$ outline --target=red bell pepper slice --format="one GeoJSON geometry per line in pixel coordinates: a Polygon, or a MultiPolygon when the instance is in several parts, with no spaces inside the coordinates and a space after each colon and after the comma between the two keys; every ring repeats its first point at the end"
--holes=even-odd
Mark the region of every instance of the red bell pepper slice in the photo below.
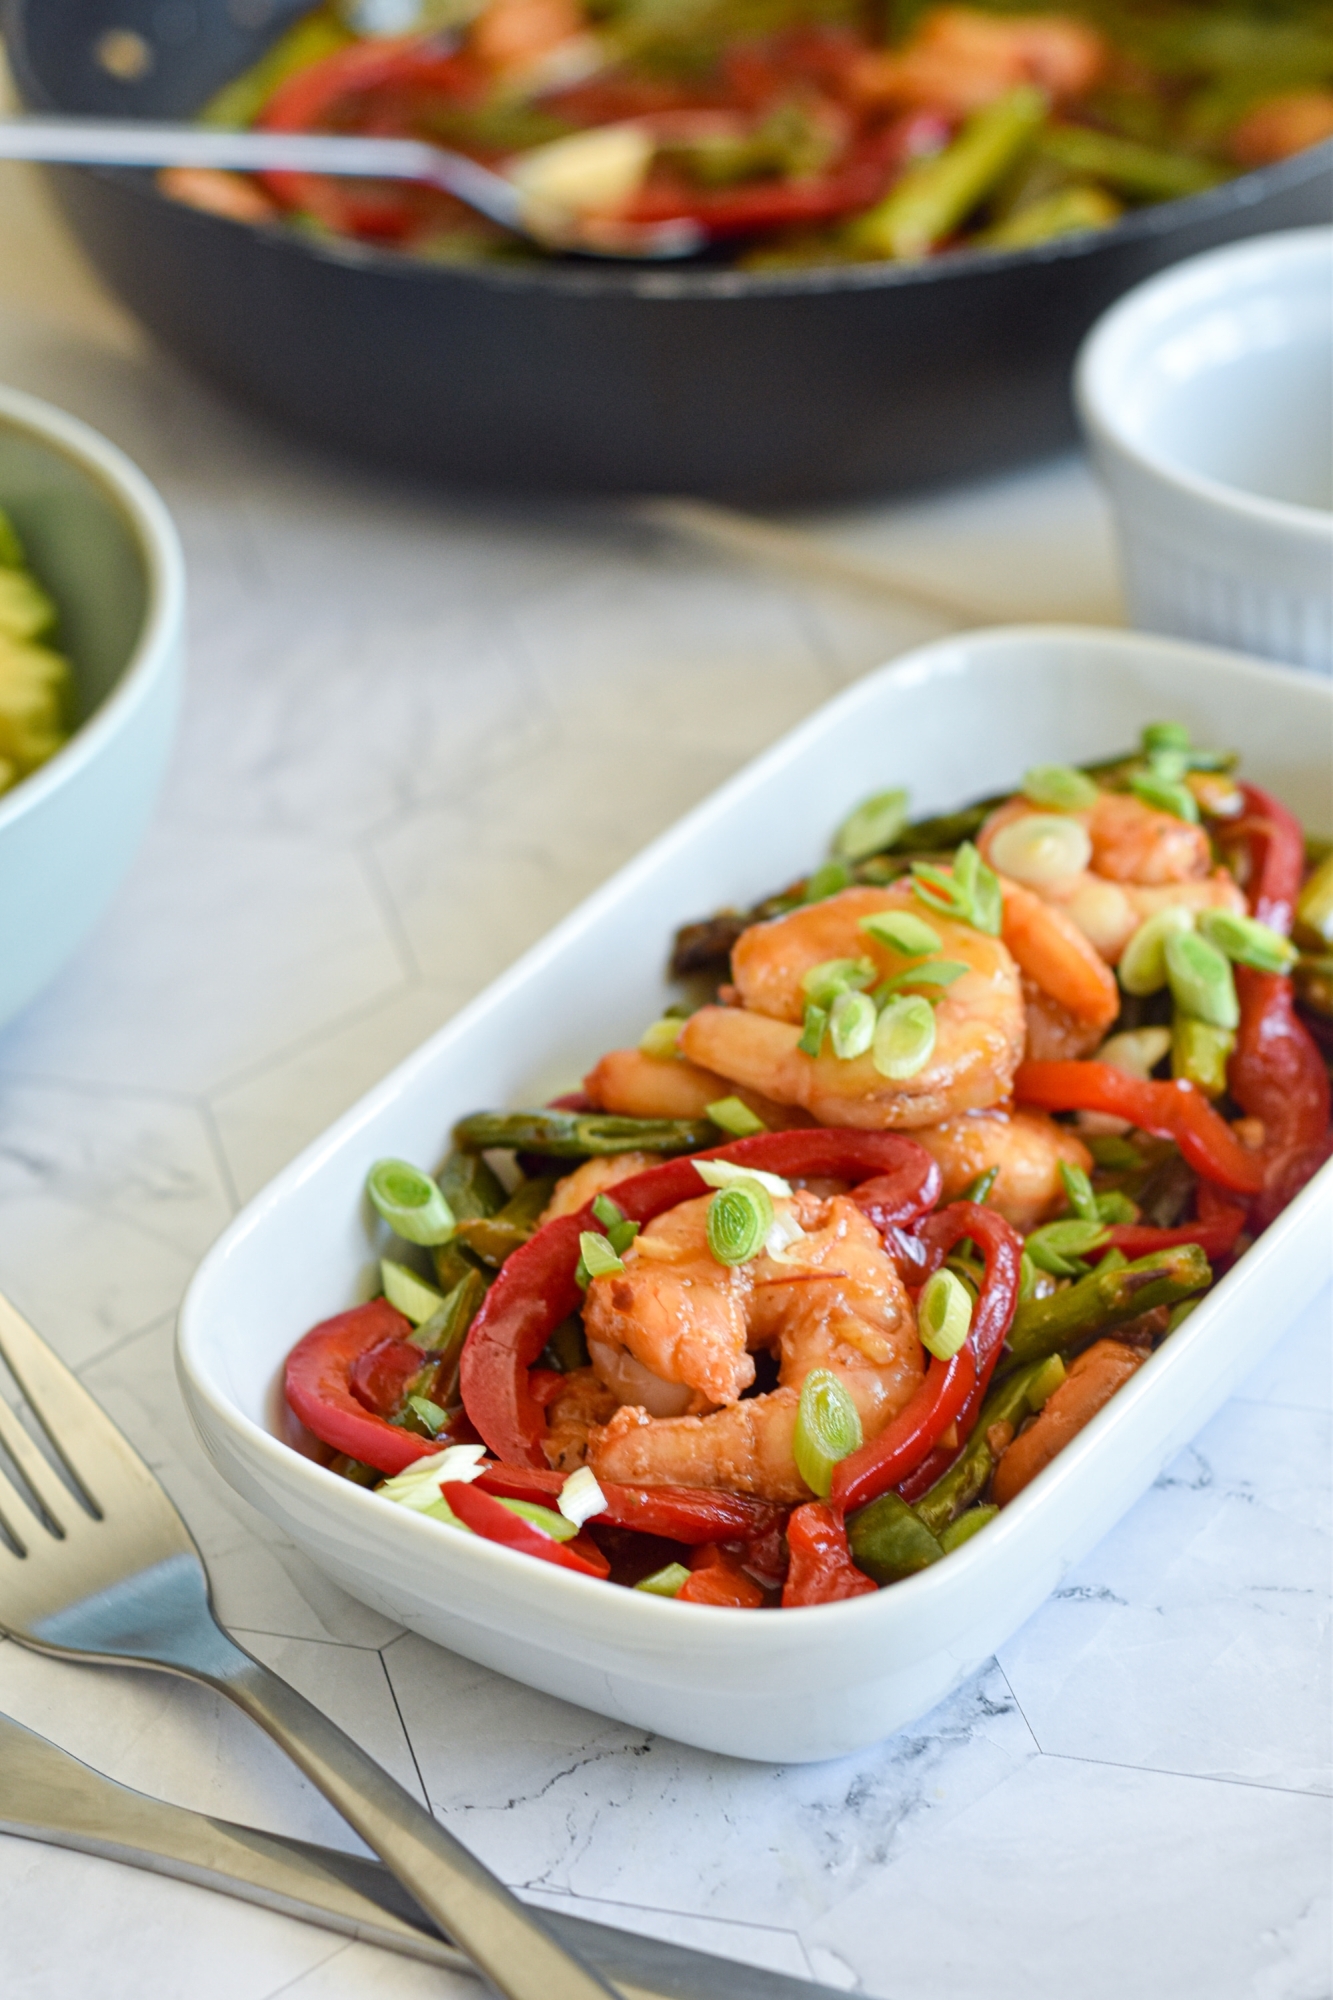
{"type": "Polygon", "coordinates": [[[875,1592],[878,1586],[852,1562],[842,1515],[824,1503],[815,1502],[798,1506],[791,1514],[786,1531],[791,1560],[782,1595],[783,1609],[839,1601],[875,1592]]]}
{"type": "Polygon", "coordinates": [[[742,1567],[733,1555],[714,1544],[696,1550],[692,1562],[691,1575],[677,1594],[675,1600],[727,1608],[753,1609],[762,1606],[764,1599],[763,1588],[742,1567]]]}
{"type": "Polygon", "coordinates": [[[610,1566],[599,1567],[574,1550],[571,1544],[558,1542],[507,1508],[498,1500],[467,1482],[449,1480],[442,1483],[441,1490],[445,1500],[458,1519],[483,1538],[547,1562],[593,1577],[605,1577],[610,1566]]]}
{"type": "MultiPolygon", "coordinates": [[[[529,1389],[528,1374],[557,1326],[583,1303],[574,1275],[579,1259],[579,1234],[592,1225],[591,1203],[579,1212],[547,1223],[506,1260],[469,1330],[461,1358],[461,1393],[468,1416],[495,1456],[506,1464],[545,1468],[545,1414],[529,1389]]],[[[789,1177],[835,1177],[859,1184],[893,1178],[895,1213],[924,1213],[938,1187],[938,1169],[923,1148],[903,1135],[817,1128],[756,1135],[699,1154],[673,1159],[616,1185],[613,1197],[626,1216],[643,1224],[705,1191],[693,1163],[699,1159],[720,1159],[789,1177]],[[915,1175],[916,1194],[908,1186],[915,1175]]]]}
{"type": "Polygon", "coordinates": [[[352,1392],[351,1375],[360,1359],[388,1341],[404,1341],[410,1323],[382,1298],[319,1323],[297,1343],[287,1358],[284,1386],[289,1406],[309,1430],[336,1450],[392,1476],[440,1448],[436,1443],[398,1428],[368,1409],[352,1392]]]}
{"type": "Polygon", "coordinates": [[[1081,1061],[1024,1061],[1014,1077],[1014,1095],[1017,1101],[1052,1111],[1095,1110],[1121,1116],[1140,1129],[1175,1142],[1184,1157],[1200,1176],[1246,1196],[1258,1193],[1264,1184],[1264,1165],[1257,1154],[1245,1151],[1229,1126],[1191,1083],[1146,1081],[1129,1075],[1105,1062],[1081,1061]]]}
{"type": "Polygon", "coordinates": [[[360,1353],[349,1371],[348,1385],[358,1402],[372,1413],[389,1420],[403,1402],[409,1382],[426,1366],[427,1356],[408,1340],[393,1335],[360,1353]]]}
{"type": "Polygon", "coordinates": [[[1284,936],[1290,932],[1304,869],[1304,835],[1298,819],[1268,792],[1247,782],[1240,787],[1246,806],[1245,814],[1225,830],[1228,842],[1241,837],[1249,848],[1250,866],[1246,892],[1252,915],[1284,936]]]}
{"type": "Polygon", "coordinates": [[[846,1512],[866,1504],[917,1470],[975,1395],[984,1391],[1013,1318],[1020,1280],[1022,1244],[1017,1233],[996,1211],[976,1203],[956,1202],[926,1219],[917,1233],[928,1249],[922,1279],[940,1267],[951,1248],[969,1237],[984,1251],[985,1271],[967,1342],[947,1363],[932,1356],[925,1380],[906,1407],[879,1434],[834,1467],[831,1496],[834,1506],[846,1512]]]}
{"type": "MultiPolygon", "coordinates": [[[[604,1482],[600,1486],[608,1505],[592,1519],[693,1546],[732,1541],[753,1541],[769,1533],[782,1517],[782,1507],[723,1491],[674,1487],[637,1487],[604,1482]]],[[[504,1464],[486,1467],[475,1483],[491,1494],[553,1505],[566,1481],[565,1473],[504,1464]]]]}

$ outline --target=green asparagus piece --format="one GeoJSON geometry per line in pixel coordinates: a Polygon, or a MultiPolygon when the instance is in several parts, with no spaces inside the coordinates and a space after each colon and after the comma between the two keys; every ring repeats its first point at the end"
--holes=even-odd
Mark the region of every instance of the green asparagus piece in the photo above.
{"type": "Polygon", "coordinates": [[[975,245],[998,249],[1018,250],[1073,234],[1100,230],[1113,224],[1122,212],[1120,203],[1102,188],[1089,184],[1081,184],[1058,190],[1030,202],[974,238],[975,245]]]}
{"type": "Polygon", "coordinates": [[[949,1524],[942,1532],[938,1538],[945,1555],[952,1552],[997,1517],[999,1510],[995,1505],[979,1505],[971,1508],[949,1524]]]}
{"type": "Polygon", "coordinates": [[[988,1441],[989,1433],[997,1423],[1016,1427],[1031,1411],[1030,1393],[1044,1369],[1044,1359],[1033,1361],[990,1391],[964,1450],[951,1466],[917,1504],[916,1513],[929,1531],[938,1537],[983,1496],[999,1460],[988,1441]]]}
{"type": "Polygon", "coordinates": [[[1227,1061],[1235,1044],[1236,1036],[1232,1030],[1214,1025],[1177,1011],[1172,1026],[1171,1061],[1173,1078],[1193,1083],[1208,1096],[1217,1097],[1227,1088],[1227,1061]]]}
{"type": "Polygon", "coordinates": [[[534,1176],[521,1184],[497,1213],[460,1222],[456,1234],[466,1248],[492,1268],[499,1268],[511,1254],[534,1234],[541,1214],[549,1202],[556,1183],[554,1176],[534,1176]]]}
{"type": "Polygon", "coordinates": [[[880,1585],[888,1585],[938,1562],[944,1552],[935,1535],[923,1524],[916,1511],[892,1490],[850,1516],[847,1523],[849,1549],[856,1565],[880,1585]]]}
{"type": "Polygon", "coordinates": [[[1063,1291],[1044,1299],[1027,1301],[1018,1307],[1009,1333],[1007,1370],[1085,1345],[1159,1305],[1171,1305],[1206,1288],[1212,1275],[1208,1259],[1196,1244],[1169,1247],[1108,1271],[1110,1255],[1093,1271],[1063,1291]]]}
{"type": "Polygon", "coordinates": [[[513,1113],[477,1113],[460,1121],[454,1132],[455,1143],[463,1152],[474,1153],[495,1148],[510,1148],[557,1158],[578,1160],[639,1150],[668,1154],[686,1153],[719,1144],[719,1130],[708,1120],[641,1119],[614,1114],[555,1111],[530,1111],[513,1113]]]}
{"type": "Polygon", "coordinates": [[[1227,177],[1224,169],[1196,157],[1146,146],[1129,139],[1079,126],[1057,126],[1049,128],[1038,141],[1041,154],[1073,172],[1106,184],[1129,198],[1145,201],[1167,200],[1201,192],[1227,177]]]}
{"type": "Polygon", "coordinates": [[[908,168],[886,197],[851,226],[850,239],[856,249],[867,256],[913,258],[923,256],[958,227],[1004,175],[1046,120],[1048,105],[1043,92],[1021,85],[970,117],[960,133],[943,151],[908,168]]]}
{"type": "Polygon", "coordinates": [[[462,1221],[495,1214],[506,1204],[505,1190],[497,1175],[477,1153],[454,1151],[447,1159],[438,1177],[438,1183],[456,1220],[462,1221]]]}

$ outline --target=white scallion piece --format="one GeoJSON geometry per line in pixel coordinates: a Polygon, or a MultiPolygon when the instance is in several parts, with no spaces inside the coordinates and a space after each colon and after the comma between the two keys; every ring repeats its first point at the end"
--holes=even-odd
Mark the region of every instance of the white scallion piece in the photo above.
{"type": "Polygon", "coordinates": [[[423,1325],[445,1306],[445,1296],[407,1267],[392,1259],[384,1258],[381,1262],[381,1278],[385,1299],[415,1326],[423,1325]]]}
{"type": "Polygon", "coordinates": [[[567,1478],[557,1500],[557,1506],[561,1515],[580,1529],[592,1518],[606,1510],[606,1498],[591,1469],[583,1465],[567,1478]]]}
{"type": "Polygon", "coordinates": [[[487,1449],[483,1444],[452,1445],[439,1453],[417,1460],[375,1489],[380,1496],[416,1511],[428,1511],[441,1497],[441,1485],[445,1480],[471,1483],[483,1472],[487,1449]]]}
{"type": "Polygon", "coordinates": [[[711,1188],[721,1188],[747,1181],[757,1183],[773,1196],[789,1198],[793,1191],[789,1183],[779,1176],[747,1166],[727,1161],[695,1159],[693,1163],[702,1180],[711,1188]]]}

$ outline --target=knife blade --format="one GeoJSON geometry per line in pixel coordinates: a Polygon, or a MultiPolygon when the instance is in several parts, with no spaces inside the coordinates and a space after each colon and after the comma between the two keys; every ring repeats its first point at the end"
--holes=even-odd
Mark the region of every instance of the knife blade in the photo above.
{"type": "MultiPolygon", "coordinates": [[[[165,1803],[106,1777],[14,1719],[0,1715],[0,1833],[70,1848],[212,1889],[368,1943],[475,1977],[475,1970],[379,1862],[165,1803]]],[[[616,1986],[625,2000],[834,2000],[827,1987],[544,1909],[544,1921],[616,1986]]]]}

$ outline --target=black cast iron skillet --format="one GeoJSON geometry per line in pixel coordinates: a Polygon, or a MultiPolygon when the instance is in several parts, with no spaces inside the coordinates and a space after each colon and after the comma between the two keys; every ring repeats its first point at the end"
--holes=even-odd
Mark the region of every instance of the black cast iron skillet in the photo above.
{"type": "MultiPolygon", "coordinates": [[[[1243,235],[1328,220],[1333,209],[1333,142],[1200,195],[1136,212],[1105,233],[1006,255],[961,253],[918,266],[868,266],[758,275],[715,267],[621,267],[575,262],[447,268],[218,219],[164,199],[146,174],[50,169],[63,210],[103,278],[160,340],[203,374],[274,419],[344,452],[454,481],[533,490],[685,492],[774,504],[836,499],[899,490],[994,469],[1062,447],[1075,434],[1067,384],[1076,345],[1101,310],[1132,285],[1174,261],[1243,235]]],[[[5,38],[22,98],[29,108],[111,116],[188,117],[222,83],[248,65],[310,0],[4,0],[5,38]],[[152,63],[137,81],[117,81],[95,55],[108,29],[141,35],[152,63]]]]}

